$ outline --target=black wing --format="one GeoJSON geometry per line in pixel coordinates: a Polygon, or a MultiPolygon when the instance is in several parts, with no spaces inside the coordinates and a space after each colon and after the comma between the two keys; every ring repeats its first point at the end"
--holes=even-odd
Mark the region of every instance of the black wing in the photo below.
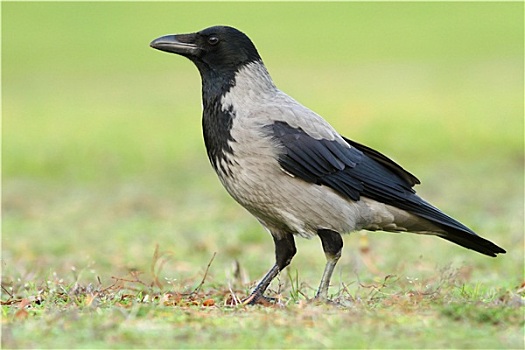
{"type": "Polygon", "coordinates": [[[397,206],[397,201],[405,202],[408,198],[413,196],[415,192],[412,187],[420,181],[387,157],[372,149],[349,140],[345,139],[352,147],[348,147],[336,141],[331,141],[324,139],[315,139],[299,128],[294,128],[283,122],[275,122],[271,127],[273,136],[283,148],[283,152],[279,156],[279,163],[286,171],[307,181],[315,184],[329,186],[341,194],[355,201],[362,195],[381,202],[397,206]]]}
{"type": "Polygon", "coordinates": [[[284,122],[279,121],[268,126],[270,133],[282,148],[278,161],[281,167],[289,173],[311,183],[328,186],[347,198],[356,201],[362,196],[399,208],[426,219],[443,228],[449,234],[441,237],[463,246],[491,256],[505,251],[492,243],[478,236],[471,230],[454,219],[445,214],[416,195],[413,186],[420,183],[418,179],[386,156],[370,148],[350,140],[344,139],[351,147],[336,141],[314,138],[300,128],[295,128],[284,122]]]}
{"type": "Polygon", "coordinates": [[[413,186],[421,183],[415,176],[404,169],[399,165],[393,161],[389,158],[377,151],[369,147],[356,142],[347,138],[343,137],[344,140],[350,145],[356,148],[361,151],[367,156],[371,158],[385,167],[395,174],[408,183],[413,186]]]}

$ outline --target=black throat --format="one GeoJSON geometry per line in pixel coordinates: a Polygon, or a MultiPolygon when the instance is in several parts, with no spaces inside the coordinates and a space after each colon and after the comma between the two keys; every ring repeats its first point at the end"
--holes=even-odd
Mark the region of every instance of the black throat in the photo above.
{"type": "Polygon", "coordinates": [[[202,82],[202,91],[203,113],[202,123],[204,140],[210,162],[216,171],[222,170],[223,173],[228,173],[228,169],[225,168],[223,164],[229,164],[227,154],[233,155],[233,151],[228,142],[236,142],[231,133],[232,126],[235,116],[235,112],[232,106],[223,106],[221,101],[225,94],[229,92],[231,88],[235,86],[235,71],[224,71],[218,72],[207,69],[201,70],[202,82]]]}

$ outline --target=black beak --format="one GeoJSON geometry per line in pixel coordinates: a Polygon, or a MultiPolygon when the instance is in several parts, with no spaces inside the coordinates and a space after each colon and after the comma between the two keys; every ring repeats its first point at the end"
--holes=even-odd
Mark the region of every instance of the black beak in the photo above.
{"type": "Polygon", "coordinates": [[[200,53],[200,49],[195,43],[196,34],[183,34],[179,35],[168,35],[160,37],[154,40],[150,43],[150,47],[163,51],[177,54],[185,56],[196,56],[200,53]]]}

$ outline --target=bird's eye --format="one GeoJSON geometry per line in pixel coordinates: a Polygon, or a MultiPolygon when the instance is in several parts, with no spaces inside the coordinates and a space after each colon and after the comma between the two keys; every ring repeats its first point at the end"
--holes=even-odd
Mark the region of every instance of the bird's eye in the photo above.
{"type": "Polygon", "coordinates": [[[211,45],[215,45],[219,43],[219,38],[215,36],[212,36],[208,38],[208,43],[211,45]]]}

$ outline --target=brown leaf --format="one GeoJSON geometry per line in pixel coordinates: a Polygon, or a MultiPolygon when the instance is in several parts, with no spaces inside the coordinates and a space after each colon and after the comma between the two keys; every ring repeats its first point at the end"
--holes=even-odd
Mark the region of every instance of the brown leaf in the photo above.
{"type": "Polygon", "coordinates": [[[25,308],[32,303],[28,300],[30,299],[23,298],[18,305],[19,310],[15,313],[15,318],[21,320],[26,319],[29,315],[28,311],[25,308]]]}
{"type": "Polygon", "coordinates": [[[32,303],[28,300],[30,299],[23,298],[25,299],[22,299],[18,305],[18,308],[23,309],[27,306],[31,304],[32,303]]]}
{"type": "Polygon", "coordinates": [[[207,299],[203,301],[202,305],[206,307],[214,306],[215,305],[215,301],[212,299],[207,299]]]}
{"type": "Polygon", "coordinates": [[[20,320],[26,319],[29,315],[28,311],[24,309],[19,309],[15,314],[15,318],[19,319],[20,320]]]}

